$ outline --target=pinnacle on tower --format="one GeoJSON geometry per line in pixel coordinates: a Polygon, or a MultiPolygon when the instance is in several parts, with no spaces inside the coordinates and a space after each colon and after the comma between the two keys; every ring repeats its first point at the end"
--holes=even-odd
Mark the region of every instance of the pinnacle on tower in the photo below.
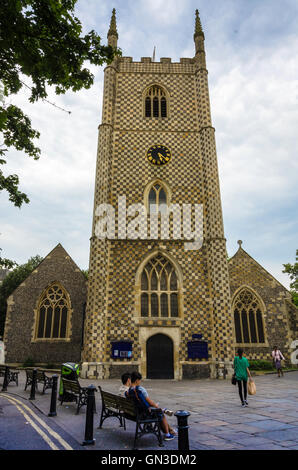
{"type": "Polygon", "coordinates": [[[195,27],[194,40],[195,40],[197,36],[203,36],[204,38],[204,33],[202,27],[201,20],[200,22],[199,12],[197,8],[196,10],[196,14],[195,27]]]}
{"type": "Polygon", "coordinates": [[[107,35],[108,41],[108,45],[113,47],[116,48],[117,46],[118,35],[117,31],[116,20],[116,12],[115,8],[113,8],[112,13],[112,15],[110,23],[110,27],[107,35]]]}
{"type": "Polygon", "coordinates": [[[194,36],[195,48],[195,53],[198,60],[204,68],[205,64],[205,48],[204,43],[205,37],[199,15],[199,13],[198,9],[196,9],[195,30],[194,36]]]}

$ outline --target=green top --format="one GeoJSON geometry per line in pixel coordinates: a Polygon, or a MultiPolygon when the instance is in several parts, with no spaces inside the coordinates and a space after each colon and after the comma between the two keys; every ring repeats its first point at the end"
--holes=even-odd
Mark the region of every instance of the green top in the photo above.
{"type": "Polygon", "coordinates": [[[249,367],[249,363],[247,359],[243,356],[242,356],[241,360],[239,356],[235,356],[234,361],[234,368],[237,380],[243,380],[247,381],[248,376],[247,369],[249,367]]]}

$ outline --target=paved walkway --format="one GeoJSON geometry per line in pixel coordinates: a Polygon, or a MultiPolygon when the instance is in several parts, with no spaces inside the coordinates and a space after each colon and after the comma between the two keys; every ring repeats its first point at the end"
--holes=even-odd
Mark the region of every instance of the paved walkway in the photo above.
{"type": "MultiPolygon", "coordinates": [[[[298,372],[287,372],[282,379],[273,374],[254,377],[258,394],[248,398],[249,404],[247,408],[241,408],[237,387],[233,386],[229,380],[215,380],[209,379],[188,381],[144,380],[143,385],[148,391],[150,396],[162,406],[174,410],[188,410],[191,414],[189,420],[190,430],[189,434],[191,450],[259,449],[272,450],[289,450],[298,449],[298,372]]],[[[87,448],[91,450],[128,450],[132,448],[135,424],[127,421],[127,431],[120,427],[117,419],[109,419],[105,421],[102,429],[98,429],[101,406],[100,394],[96,393],[97,414],[94,419],[94,431],[95,445],[87,448]]],[[[75,415],[76,409],[75,404],[67,403],[61,405],[57,402],[57,416],[51,419],[79,443],[83,442],[85,427],[85,407],[82,408],[79,415],[75,415]]],[[[47,390],[45,396],[37,391],[34,406],[47,416],[50,408],[51,391],[47,390]]],[[[81,385],[100,385],[106,391],[117,392],[120,382],[116,380],[105,380],[101,381],[80,379],[81,385]]],[[[25,373],[21,371],[19,387],[9,384],[8,393],[29,399],[30,390],[24,391],[25,373]]],[[[145,450],[159,449],[156,438],[150,435],[141,437],[137,448],[145,450]]],[[[165,443],[163,450],[177,450],[178,443],[176,439],[165,443]]],[[[176,417],[167,418],[171,425],[176,426],[176,417]]]]}

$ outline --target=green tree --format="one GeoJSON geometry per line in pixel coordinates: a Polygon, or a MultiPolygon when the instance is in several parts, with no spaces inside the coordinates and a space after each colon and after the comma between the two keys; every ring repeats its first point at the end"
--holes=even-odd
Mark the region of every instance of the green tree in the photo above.
{"type": "Polygon", "coordinates": [[[88,269],[86,270],[82,270],[82,272],[87,280],[88,280],[89,270],[88,269]]]}
{"type": "Polygon", "coordinates": [[[285,269],[284,268],[283,273],[285,273],[289,274],[291,280],[290,287],[292,295],[293,301],[297,307],[298,305],[298,248],[296,251],[296,262],[293,264],[288,263],[283,265],[285,269]]]}
{"type": "Polygon", "coordinates": [[[44,259],[38,255],[30,258],[27,263],[18,266],[11,271],[4,279],[0,287],[0,336],[3,336],[6,315],[7,305],[7,299],[12,293],[28,276],[41,262],[44,259]]]}
{"type": "MultiPolygon", "coordinates": [[[[2,258],[0,255],[0,270],[1,268],[8,269],[12,269],[13,267],[17,265],[17,263],[16,262],[11,260],[7,258],[2,258]]],[[[0,247],[0,254],[2,250],[0,247]]]]}
{"type": "MultiPolygon", "coordinates": [[[[82,25],[79,19],[75,16],[74,11],[77,0],[1,0],[0,17],[0,166],[7,164],[7,153],[11,146],[36,160],[40,157],[40,149],[36,146],[35,141],[40,135],[38,131],[32,128],[30,118],[17,106],[13,102],[13,96],[26,86],[32,90],[28,101],[33,103],[48,96],[48,87],[54,87],[56,94],[64,94],[68,89],[76,92],[84,88],[88,89],[94,83],[94,77],[90,70],[86,67],[86,63],[97,65],[111,62],[116,54],[120,54],[120,50],[116,50],[109,46],[102,45],[100,36],[93,30],[86,34],[82,35],[82,25]],[[29,80],[30,86],[24,82],[29,80]]],[[[15,174],[5,176],[0,168],[0,192],[4,190],[8,192],[10,201],[17,207],[29,202],[28,196],[19,190],[19,177],[15,174]]],[[[0,257],[0,267],[6,265],[11,260],[4,260],[0,257]]]]}

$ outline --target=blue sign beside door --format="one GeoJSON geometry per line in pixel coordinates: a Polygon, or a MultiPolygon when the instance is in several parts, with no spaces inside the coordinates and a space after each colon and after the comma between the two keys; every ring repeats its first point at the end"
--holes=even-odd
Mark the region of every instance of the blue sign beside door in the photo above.
{"type": "Polygon", "coordinates": [[[198,341],[190,341],[187,343],[188,351],[188,358],[191,359],[197,359],[195,358],[202,359],[208,359],[208,343],[204,341],[196,340],[198,341]]]}
{"type": "Polygon", "coordinates": [[[112,358],[131,358],[132,356],[132,342],[120,341],[118,342],[114,342],[111,344],[112,348],[112,358]]]}

